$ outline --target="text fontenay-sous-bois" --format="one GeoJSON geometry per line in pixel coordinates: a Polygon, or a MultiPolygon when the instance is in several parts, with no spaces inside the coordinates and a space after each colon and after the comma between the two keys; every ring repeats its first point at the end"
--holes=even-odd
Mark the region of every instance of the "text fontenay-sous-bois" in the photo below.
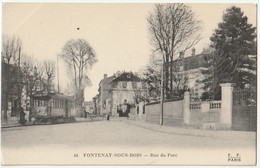
{"type": "Polygon", "coordinates": [[[92,158],[96,158],[98,157],[102,158],[106,157],[104,158],[121,157],[178,157],[178,155],[177,154],[169,153],[151,153],[147,154],[139,153],[84,153],[80,154],[76,153],[75,155],[74,153],[74,157],[81,157],[92,158]]]}

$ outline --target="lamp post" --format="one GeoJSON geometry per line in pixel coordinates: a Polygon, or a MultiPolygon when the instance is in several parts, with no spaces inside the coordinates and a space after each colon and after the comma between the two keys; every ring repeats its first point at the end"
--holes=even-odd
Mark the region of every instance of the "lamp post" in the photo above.
{"type": "Polygon", "coordinates": [[[160,102],[161,108],[160,121],[160,125],[163,125],[163,108],[164,94],[164,62],[162,62],[161,75],[161,97],[160,102]]]}
{"type": "Polygon", "coordinates": [[[59,54],[57,54],[57,80],[58,86],[57,84],[58,89],[58,93],[60,93],[59,82],[59,54]]]}

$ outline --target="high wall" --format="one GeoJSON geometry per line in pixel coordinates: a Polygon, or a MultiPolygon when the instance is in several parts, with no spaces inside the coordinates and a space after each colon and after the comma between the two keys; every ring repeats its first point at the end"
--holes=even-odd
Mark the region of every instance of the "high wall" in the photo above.
{"type": "MultiPolygon", "coordinates": [[[[232,116],[233,100],[232,93],[233,89],[232,88],[232,84],[227,83],[221,84],[222,92],[222,99],[219,101],[205,101],[189,102],[192,100],[189,92],[185,92],[183,100],[173,101],[164,102],[163,107],[163,125],[174,126],[179,126],[194,127],[206,129],[231,129],[233,123],[232,116]]],[[[148,122],[154,124],[160,124],[161,112],[161,104],[159,103],[147,104],[142,107],[143,105],[140,103],[138,108],[136,108],[135,118],[136,120],[148,122]]],[[[131,111],[131,117],[133,113],[134,115],[133,109],[131,111]]]]}
{"type": "MultiPolygon", "coordinates": [[[[163,123],[164,125],[173,126],[182,126],[183,124],[183,107],[182,109],[183,104],[183,100],[178,100],[180,101],[175,101],[165,102],[163,106],[164,111],[163,118],[163,123]]],[[[161,113],[160,115],[161,108],[161,104],[157,103],[158,104],[151,104],[145,105],[145,109],[144,107],[145,113],[145,117],[141,114],[143,114],[143,109],[142,107],[140,112],[139,110],[139,114],[138,117],[145,121],[146,122],[156,124],[160,124],[160,119],[161,113]]]]}

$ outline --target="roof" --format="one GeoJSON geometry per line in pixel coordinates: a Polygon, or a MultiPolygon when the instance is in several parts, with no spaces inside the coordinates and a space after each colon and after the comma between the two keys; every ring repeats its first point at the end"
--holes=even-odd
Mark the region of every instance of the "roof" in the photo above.
{"type": "Polygon", "coordinates": [[[210,55],[206,54],[200,54],[198,55],[191,56],[189,57],[185,57],[181,59],[178,59],[173,61],[173,65],[176,69],[177,72],[180,71],[180,67],[183,66],[183,70],[186,71],[196,69],[203,67],[206,67],[207,65],[207,60],[206,62],[205,57],[207,57],[210,55]]]}
{"type": "Polygon", "coordinates": [[[110,82],[110,83],[114,82],[123,81],[133,81],[138,82],[142,81],[142,79],[135,75],[131,72],[124,72],[124,73],[120,75],[110,82]]]}
{"type": "Polygon", "coordinates": [[[48,98],[53,97],[58,98],[69,99],[73,99],[73,97],[72,96],[68,96],[63,94],[57,93],[51,93],[43,92],[39,92],[37,93],[32,97],[37,98],[48,98]]]}
{"type": "Polygon", "coordinates": [[[115,77],[116,76],[112,76],[108,77],[106,79],[102,79],[100,82],[100,85],[102,83],[104,85],[109,85],[111,82],[115,77]]]}

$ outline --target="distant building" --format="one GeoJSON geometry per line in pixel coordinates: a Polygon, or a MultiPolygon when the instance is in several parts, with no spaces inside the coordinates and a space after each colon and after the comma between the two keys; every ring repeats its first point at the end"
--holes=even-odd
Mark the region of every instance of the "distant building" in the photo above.
{"type": "Polygon", "coordinates": [[[99,97],[97,97],[97,110],[99,114],[109,113],[110,112],[107,107],[106,107],[108,103],[108,99],[110,98],[109,91],[111,88],[110,84],[115,77],[116,77],[115,75],[108,77],[107,78],[107,74],[104,74],[104,78],[100,81],[99,86],[99,90],[98,88],[99,93],[99,97]]]}
{"type": "Polygon", "coordinates": [[[84,104],[86,112],[94,114],[94,110],[95,106],[93,101],[85,101],[84,104]]]}
{"type": "Polygon", "coordinates": [[[206,90],[203,89],[204,84],[200,82],[198,82],[202,80],[206,77],[202,74],[201,69],[206,67],[207,63],[205,59],[205,57],[209,56],[209,52],[205,52],[201,54],[195,54],[195,49],[192,49],[192,55],[188,57],[184,57],[184,55],[182,52],[179,58],[172,63],[174,68],[175,72],[182,74],[186,79],[187,81],[185,82],[186,86],[190,89],[191,97],[191,99],[199,99],[204,91],[206,90]]]}
{"type": "Polygon", "coordinates": [[[139,102],[142,97],[147,97],[147,85],[146,83],[142,81],[142,79],[130,72],[124,72],[124,73],[112,80],[110,84],[111,88],[109,94],[110,92],[110,99],[108,100],[109,104],[108,108],[112,111],[112,115],[118,115],[118,114],[117,110],[119,106],[125,103],[130,104],[135,104],[139,102]]]}
{"type": "Polygon", "coordinates": [[[119,73],[112,75],[114,76],[107,77],[107,74],[104,74],[104,78],[100,81],[99,86],[99,94],[94,99],[97,105],[96,109],[98,113],[103,114],[112,113],[110,114],[114,115],[118,116],[117,110],[118,106],[122,105],[124,103],[131,104],[135,104],[137,100],[141,97],[146,97],[147,95],[147,84],[143,82],[141,78],[131,72],[121,72],[123,73],[119,73]]]}

